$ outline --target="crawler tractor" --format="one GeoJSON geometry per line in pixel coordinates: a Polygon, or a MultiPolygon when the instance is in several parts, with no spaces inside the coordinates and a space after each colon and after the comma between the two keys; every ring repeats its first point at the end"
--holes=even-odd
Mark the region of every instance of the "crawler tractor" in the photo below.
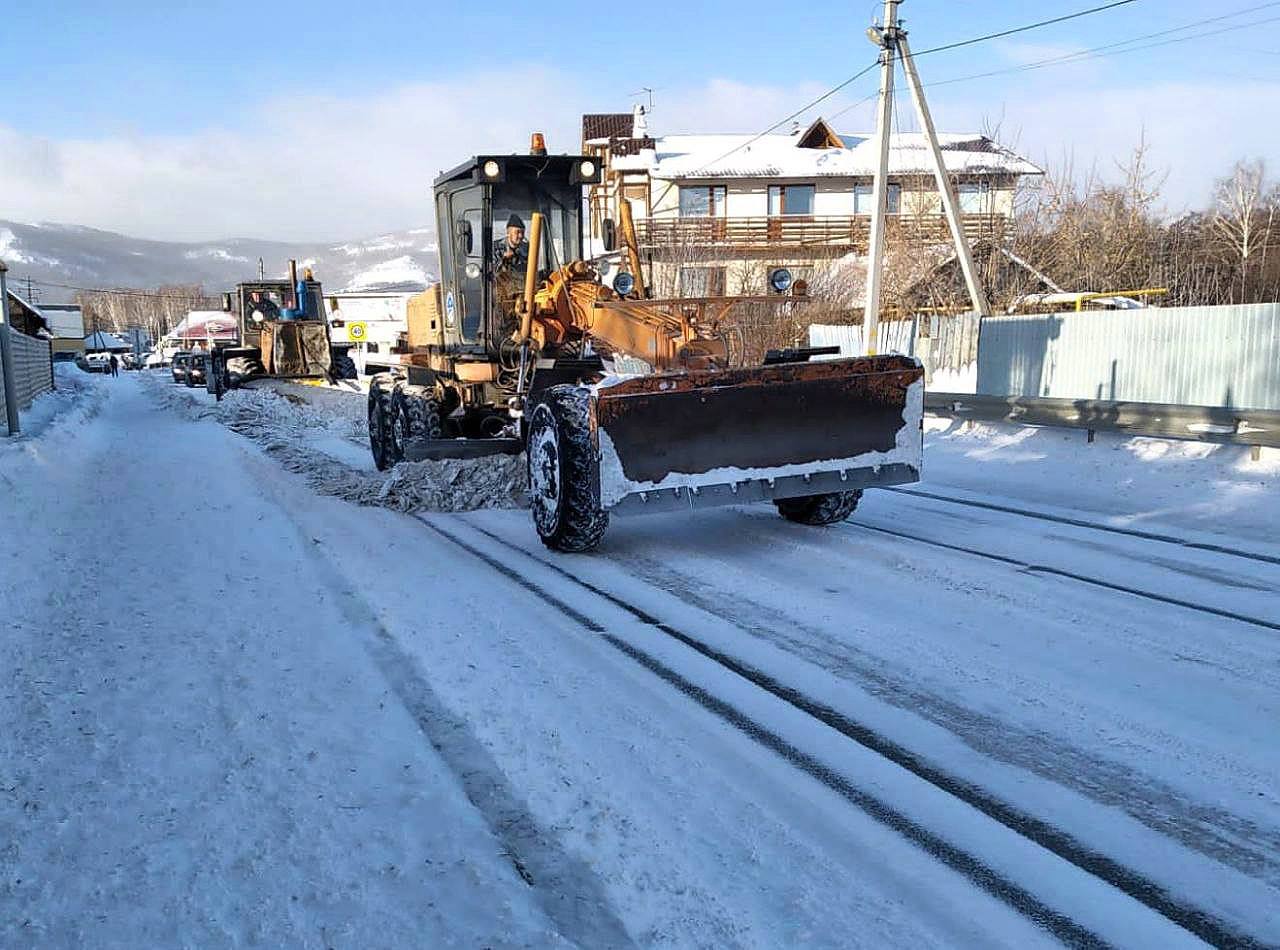
{"type": "Polygon", "coordinates": [[[762,365],[744,366],[730,314],[744,300],[799,307],[782,272],[771,281],[780,293],[763,297],[653,299],[646,291],[629,205],[621,203],[619,227],[606,221],[606,249],[620,236],[618,274],[607,284],[597,263],[583,258],[583,186],[598,181],[600,171],[590,156],[549,156],[537,135],[530,155],[479,155],[435,181],[441,280],[409,305],[409,348],[395,370],[372,379],[368,399],[369,437],[375,464],[382,469],[402,460],[475,456],[526,451],[532,516],[544,544],[559,551],[588,551],[600,542],[611,515],[769,501],[789,520],[817,526],[842,520],[854,509],[864,488],[918,481],[922,451],[923,371],[911,357],[887,356],[811,361],[814,350],[771,351],[762,365]]]}

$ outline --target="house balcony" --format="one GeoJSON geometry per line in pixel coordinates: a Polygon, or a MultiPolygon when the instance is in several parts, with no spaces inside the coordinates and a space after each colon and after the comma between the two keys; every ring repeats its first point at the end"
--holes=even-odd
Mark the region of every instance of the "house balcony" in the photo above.
{"type": "MultiPolygon", "coordinates": [[[[866,253],[869,245],[870,215],[836,216],[785,215],[765,217],[653,217],[636,219],[637,235],[641,247],[654,250],[678,247],[713,247],[726,249],[783,249],[801,251],[808,249],[866,253]]],[[[886,239],[890,247],[902,242],[918,245],[949,243],[951,239],[946,219],[941,214],[887,215],[886,222],[886,239]]],[[[969,241],[1005,238],[1011,221],[1003,214],[962,214],[962,222],[969,241]]]]}

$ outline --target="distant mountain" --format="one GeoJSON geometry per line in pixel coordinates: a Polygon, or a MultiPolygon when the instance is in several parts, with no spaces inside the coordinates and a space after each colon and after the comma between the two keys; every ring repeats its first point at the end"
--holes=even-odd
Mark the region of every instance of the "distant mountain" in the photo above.
{"type": "Polygon", "coordinates": [[[8,263],[10,284],[21,293],[29,276],[43,302],[66,302],[76,291],[58,285],[95,289],[120,287],[145,288],[179,284],[200,284],[211,294],[231,289],[238,282],[257,278],[260,257],[268,277],[284,276],[289,258],[312,267],[327,291],[356,290],[372,291],[421,290],[432,280],[437,267],[437,247],[433,231],[425,228],[387,234],[366,240],[336,244],[275,242],[250,238],[190,243],[144,240],[82,226],[58,224],[24,224],[0,220],[0,259],[8,263]]]}

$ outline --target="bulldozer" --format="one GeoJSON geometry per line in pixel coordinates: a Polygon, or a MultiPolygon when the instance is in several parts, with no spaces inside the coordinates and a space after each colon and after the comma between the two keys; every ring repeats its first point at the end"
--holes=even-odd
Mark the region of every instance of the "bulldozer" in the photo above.
{"type": "Polygon", "coordinates": [[[600,181],[600,168],[590,155],[550,155],[536,133],[529,154],[477,155],[438,177],[434,186],[441,280],[410,303],[408,346],[395,370],[372,378],[367,403],[370,447],[379,470],[402,461],[526,453],[532,517],[536,532],[549,549],[584,552],[598,546],[613,515],[768,502],[790,521],[819,526],[843,520],[855,509],[864,488],[918,481],[922,455],[923,371],[916,359],[895,355],[832,359],[833,351],[798,348],[769,352],[760,365],[744,365],[741,336],[731,317],[744,301],[796,307],[804,302],[784,269],[769,275],[773,293],[757,297],[654,298],[646,287],[629,203],[620,201],[619,222],[604,221],[603,244],[619,266],[611,281],[604,280],[603,256],[586,259],[583,247],[583,187],[600,181]]]}
{"type": "Polygon", "coordinates": [[[308,267],[299,275],[297,262],[290,259],[288,280],[260,280],[240,283],[234,292],[223,294],[223,310],[236,316],[239,332],[239,346],[215,349],[210,355],[209,389],[220,397],[224,391],[256,378],[290,379],[356,379],[356,368],[346,346],[332,342],[325,314],[322,286],[308,267]]]}

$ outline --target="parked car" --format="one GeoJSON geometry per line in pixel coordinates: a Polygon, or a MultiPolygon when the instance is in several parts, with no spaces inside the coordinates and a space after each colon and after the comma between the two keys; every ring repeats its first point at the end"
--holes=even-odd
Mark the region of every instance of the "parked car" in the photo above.
{"type": "Polygon", "coordinates": [[[110,373],[110,354],[106,353],[90,353],[83,357],[76,360],[78,366],[83,370],[93,373],[110,373]]]}
{"type": "Polygon", "coordinates": [[[186,382],[190,360],[192,354],[187,351],[179,351],[173,355],[170,367],[171,369],[172,378],[175,383],[186,382]]]}
{"type": "Polygon", "coordinates": [[[185,380],[185,384],[189,387],[204,386],[207,378],[207,370],[209,361],[207,352],[202,351],[196,351],[189,354],[185,380]]]}

